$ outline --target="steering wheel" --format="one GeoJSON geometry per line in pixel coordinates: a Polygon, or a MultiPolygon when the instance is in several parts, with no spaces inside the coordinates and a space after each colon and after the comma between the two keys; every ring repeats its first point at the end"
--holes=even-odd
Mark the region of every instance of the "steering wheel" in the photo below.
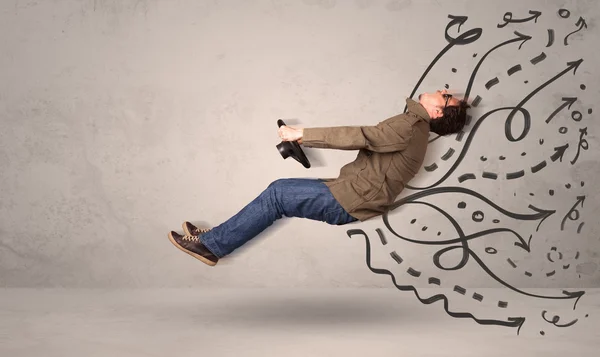
{"type": "MultiPolygon", "coordinates": [[[[290,156],[303,165],[307,169],[311,167],[310,163],[297,141],[283,141],[276,146],[283,159],[285,159],[290,156]]],[[[279,119],[277,122],[279,128],[280,126],[286,125],[283,120],[279,119]]]]}

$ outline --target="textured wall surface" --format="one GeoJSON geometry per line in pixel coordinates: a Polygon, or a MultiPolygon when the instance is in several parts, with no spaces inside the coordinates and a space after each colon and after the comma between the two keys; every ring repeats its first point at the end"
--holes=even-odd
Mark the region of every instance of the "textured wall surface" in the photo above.
{"type": "Polygon", "coordinates": [[[599,158],[600,149],[598,50],[600,6],[597,1],[402,1],[340,0],[168,1],[138,0],[29,1],[0,1],[0,286],[5,287],[278,287],[393,287],[388,276],[371,273],[364,260],[393,274],[399,283],[412,286],[473,287],[600,287],[599,158]],[[167,239],[169,230],[179,230],[183,219],[205,226],[215,226],[236,213],[276,179],[287,177],[336,177],[341,166],[355,158],[357,152],[314,149],[304,149],[314,165],[310,170],[278,154],[277,118],[302,127],[371,125],[403,111],[406,96],[444,88],[458,94],[469,92],[471,120],[463,133],[432,140],[423,168],[398,199],[400,204],[387,216],[341,226],[294,218],[282,219],[212,269],[177,250],[167,239]]]}

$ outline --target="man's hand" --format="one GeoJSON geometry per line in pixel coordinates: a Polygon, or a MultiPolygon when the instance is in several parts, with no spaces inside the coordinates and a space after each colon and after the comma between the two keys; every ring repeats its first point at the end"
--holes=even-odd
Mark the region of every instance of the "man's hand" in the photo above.
{"type": "Polygon", "coordinates": [[[286,125],[284,125],[280,127],[279,126],[278,133],[280,137],[283,141],[298,141],[299,144],[302,144],[303,130],[303,128],[298,128],[290,127],[286,125]]]}

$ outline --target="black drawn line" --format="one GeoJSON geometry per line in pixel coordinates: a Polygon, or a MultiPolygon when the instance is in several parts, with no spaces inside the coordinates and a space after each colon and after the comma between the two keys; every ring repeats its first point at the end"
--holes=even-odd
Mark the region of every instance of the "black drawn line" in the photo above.
{"type": "Polygon", "coordinates": [[[407,271],[409,274],[415,277],[419,277],[421,274],[421,272],[415,270],[411,267],[409,267],[407,271]]]}
{"type": "Polygon", "coordinates": [[[568,142],[567,144],[563,145],[564,146],[556,147],[554,148],[555,152],[551,157],[551,160],[554,162],[559,159],[561,163],[564,154],[566,150],[569,146],[568,142]]]}
{"type": "Polygon", "coordinates": [[[484,178],[496,180],[498,176],[498,174],[489,172],[483,172],[482,177],[484,178]]]}
{"type": "Polygon", "coordinates": [[[440,279],[434,277],[430,277],[428,281],[430,285],[431,284],[434,284],[439,286],[441,284],[440,279]]]}
{"type": "MultiPolygon", "coordinates": [[[[533,235],[531,234],[526,244],[526,247],[529,249],[531,245],[531,242],[533,235]]],[[[523,241],[517,242],[514,243],[515,246],[519,246],[522,247],[521,245],[524,240],[523,241]]],[[[536,208],[532,206],[531,207],[529,207],[535,210],[536,210],[536,208]]],[[[539,224],[538,227],[539,229],[539,224]]],[[[537,229],[536,230],[537,232],[537,229]]],[[[529,250],[528,251],[529,253],[529,250]]]]}
{"type": "Polygon", "coordinates": [[[440,158],[445,161],[452,157],[455,151],[453,148],[449,148],[447,152],[440,158]]]}
{"type": "MultiPolygon", "coordinates": [[[[387,228],[394,234],[399,237],[404,239],[391,228],[388,218],[389,213],[396,208],[407,203],[422,203],[415,200],[420,198],[442,193],[461,193],[473,196],[483,201],[498,211],[507,216],[519,220],[536,220],[541,219],[535,231],[537,231],[544,220],[556,212],[555,210],[547,210],[539,209],[531,204],[527,207],[538,213],[534,214],[518,214],[505,210],[484,196],[472,190],[461,187],[440,187],[422,191],[404,197],[399,200],[394,202],[382,216],[384,222],[387,228]]],[[[520,242],[519,246],[529,250],[529,245],[522,237],[512,230],[503,228],[499,228],[478,233],[468,236],[475,238],[480,236],[480,234],[488,234],[496,232],[511,232],[517,236],[520,242]]],[[[459,239],[455,241],[445,241],[448,243],[455,243],[462,240],[459,239]]],[[[436,244],[432,242],[431,244],[436,244]]]]}
{"type": "Polygon", "coordinates": [[[480,103],[482,99],[478,94],[474,100],[473,99],[472,105],[473,107],[477,107],[480,103]]]}
{"type": "Polygon", "coordinates": [[[459,183],[461,183],[466,180],[473,179],[477,178],[476,177],[473,173],[462,174],[458,179],[459,183]]]}
{"type": "Polygon", "coordinates": [[[586,150],[590,147],[586,139],[583,139],[584,136],[587,136],[587,127],[579,129],[580,133],[579,142],[577,151],[576,155],[572,161],[570,161],[572,165],[574,165],[578,158],[580,154],[580,150],[582,149],[586,150]]]}
{"type": "Polygon", "coordinates": [[[509,173],[506,174],[506,178],[509,179],[515,179],[524,176],[525,173],[524,170],[521,170],[521,171],[509,173]]]}
{"type": "Polygon", "coordinates": [[[403,260],[396,252],[397,251],[392,251],[390,254],[395,261],[399,264],[400,264],[404,261],[403,260]]]}
{"type": "Polygon", "coordinates": [[[474,298],[472,299],[478,300],[480,303],[483,299],[483,296],[477,293],[474,293],[472,297],[474,298]]]}
{"type": "Polygon", "coordinates": [[[441,138],[443,136],[437,135],[439,136],[436,136],[432,139],[429,140],[428,143],[431,143],[441,138]]]}
{"type": "Polygon", "coordinates": [[[580,216],[579,210],[575,208],[581,204],[582,208],[586,197],[585,195],[583,196],[577,196],[577,200],[575,204],[573,205],[569,211],[563,218],[561,222],[561,231],[564,230],[564,227],[566,219],[568,218],[573,221],[579,220],[580,216]],[[574,216],[571,215],[574,214],[574,216]]]}
{"type": "Polygon", "coordinates": [[[545,122],[548,123],[562,110],[566,107],[570,110],[571,106],[576,102],[578,98],[576,97],[564,97],[561,99],[565,102],[560,106],[547,118],[545,122]]]}
{"type": "Polygon", "coordinates": [[[581,222],[577,229],[577,234],[580,234],[581,230],[585,223],[586,222],[581,222]]]}
{"type": "Polygon", "coordinates": [[[509,76],[510,76],[515,73],[522,70],[522,68],[520,64],[518,64],[510,68],[507,72],[509,76]]]}
{"type": "Polygon", "coordinates": [[[508,321],[488,319],[479,319],[470,313],[462,312],[454,312],[449,310],[449,299],[443,294],[437,294],[425,299],[420,297],[416,288],[411,285],[398,285],[395,276],[389,270],[377,268],[373,268],[371,265],[371,249],[368,235],[361,229],[347,230],[347,234],[351,239],[353,234],[360,234],[364,235],[366,244],[366,262],[367,266],[373,273],[389,275],[391,278],[394,285],[398,290],[405,291],[413,291],[419,301],[424,304],[430,304],[442,300],[444,305],[444,309],[449,316],[456,318],[470,318],[477,323],[481,325],[494,325],[517,328],[517,334],[519,334],[520,329],[527,319],[524,317],[510,317],[506,320],[508,321]]]}
{"type": "Polygon", "coordinates": [[[551,255],[551,254],[549,251],[547,254],[547,258],[549,261],[554,263],[554,260],[552,260],[551,255]]]}
{"type": "Polygon", "coordinates": [[[527,18],[519,19],[512,19],[512,12],[506,12],[503,17],[503,20],[506,22],[503,24],[498,24],[496,27],[501,28],[505,27],[508,23],[520,23],[527,22],[532,20],[536,23],[539,16],[541,16],[542,12],[538,11],[531,10],[528,12],[534,16],[532,16],[527,18]]]}
{"type": "Polygon", "coordinates": [[[534,65],[535,65],[544,60],[545,58],[546,60],[546,55],[543,51],[540,55],[530,60],[530,62],[534,65]]]}
{"type": "Polygon", "coordinates": [[[436,163],[434,163],[428,166],[424,166],[424,169],[429,172],[431,172],[437,169],[438,167],[436,163]]]}
{"type": "Polygon", "coordinates": [[[459,142],[462,141],[463,136],[464,134],[464,130],[463,132],[462,130],[458,132],[455,138],[455,140],[459,142]]]}
{"type": "Polygon", "coordinates": [[[488,81],[485,85],[486,89],[488,90],[492,87],[500,82],[498,78],[496,77],[488,81]]]}
{"type": "Polygon", "coordinates": [[[551,47],[554,42],[554,30],[552,29],[548,29],[548,42],[546,46],[547,47],[551,47]]]}
{"type": "Polygon", "coordinates": [[[532,275],[530,272],[526,271],[525,270],[525,275],[529,276],[530,278],[532,275]]]}
{"type": "Polygon", "coordinates": [[[517,268],[516,264],[509,258],[507,260],[510,265],[514,268],[517,268]]]}
{"type": "Polygon", "coordinates": [[[563,269],[565,269],[565,270],[569,268],[570,266],[570,264],[566,264],[568,265],[563,265],[563,269]]]}
{"type": "Polygon", "coordinates": [[[498,301],[498,307],[502,308],[506,308],[508,306],[508,302],[500,301],[498,301]]]}
{"type": "Polygon", "coordinates": [[[564,39],[564,45],[567,46],[568,44],[568,37],[573,34],[582,30],[584,27],[587,28],[587,24],[583,18],[581,17],[580,17],[575,25],[580,27],[576,30],[566,35],[564,39]]]}
{"type": "Polygon", "coordinates": [[[578,259],[580,254],[580,253],[578,250],[574,259],[578,259]]]}
{"type": "Polygon", "coordinates": [[[547,322],[552,324],[557,327],[569,327],[575,324],[578,320],[579,319],[576,319],[566,324],[559,325],[558,323],[560,319],[560,317],[555,315],[552,320],[548,320],[545,315],[548,312],[545,310],[543,310],[542,314],[542,318],[547,322]]]}
{"type": "Polygon", "coordinates": [[[531,168],[532,173],[535,173],[539,171],[545,167],[547,166],[547,162],[545,160],[532,167],[531,168]]]}
{"type": "Polygon", "coordinates": [[[387,243],[387,241],[381,229],[379,228],[377,228],[376,231],[378,234],[381,241],[382,245],[386,245],[387,243]]]}
{"type": "Polygon", "coordinates": [[[460,286],[456,285],[454,287],[454,291],[457,292],[462,295],[465,295],[466,291],[466,289],[460,286]]]}
{"type": "Polygon", "coordinates": [[[552,271],[548,273],[546,273],[546,276],[549,277],[554,275],[555,273],[554,269],[553,271],[552,271]]]}
{"type": "Polygon", "coordinates": [[[501,47],[509,44],[515,42],[521,42],[518,49],[521,49],[522,45],[533,37],[525,35],[518,32],[514,30],[514,34],[518,36],[517,37],[499,44],[494,47],[487,52],[479,61],[472,73],[469,82],[465,91],[464,100],[466,101],[469,97],[474,81],[479,69],[484,61],[490,53],[501,47]]]}

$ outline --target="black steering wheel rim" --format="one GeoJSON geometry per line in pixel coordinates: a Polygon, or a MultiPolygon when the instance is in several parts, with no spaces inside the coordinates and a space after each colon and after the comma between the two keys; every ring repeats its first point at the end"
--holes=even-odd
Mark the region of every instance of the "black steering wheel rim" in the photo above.
{"type": "MultiPolygon", "coordinates": [[[[306,168],[310,168],[311,166],[309,161],[305,154],[300,146],[297,141],[283,141],[276,146],[278,150],[284,159],[288,157],[292,157],[306,168]]],[[[278,119],[277,123],[279,127],[286,125],[282,119],[278,119]]]]}

